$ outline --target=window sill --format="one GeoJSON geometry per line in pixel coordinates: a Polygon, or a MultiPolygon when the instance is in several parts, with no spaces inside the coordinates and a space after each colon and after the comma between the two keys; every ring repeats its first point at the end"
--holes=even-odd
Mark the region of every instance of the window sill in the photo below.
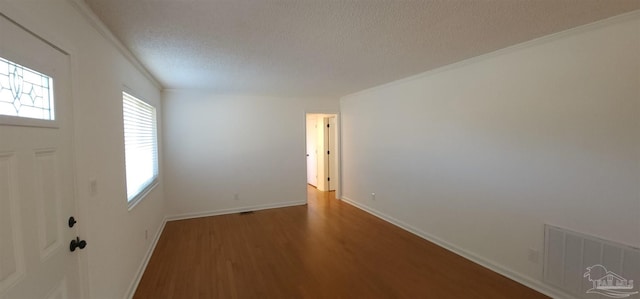
{"type": "Polygon", "coordinates": [[[128,211],[130,211],[142,201],[158,184],[158,180],[156,179],[151,183],[130,201],[128,203],[128,211]]]}

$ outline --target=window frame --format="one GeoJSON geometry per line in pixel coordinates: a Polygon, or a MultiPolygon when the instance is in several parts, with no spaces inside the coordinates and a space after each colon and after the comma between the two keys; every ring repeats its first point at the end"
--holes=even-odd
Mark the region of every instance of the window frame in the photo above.
{"type": "Polygon", "coordinates": [[[149,194],[158,184],[160,173],[158,125],[157,107],[138,95],[130,89],[125,87],[121,92],[123,109],[123,116],[122,120],[123,128],[122,134],[123,140],[125,158],[125,162],[124,166],[125,170],[125,199],[126,199],[129,211],[131,210],[149,194]],[[138,101],[152,108],[153,114],[153,134],[155,149],[155,160],[154,162],[155,172],[152,178],[144,187],[140,188],[136,194],[129,199],[127,177],[127,152],[124,121],[125,121],[125,115],[124,105],[126,96],[138,101]]]}
{"type": "Polygon", "coordinates": [[[17,59],[8,53],[3,53],[6,55],[0,57],[10,63],[16,64],[28,70],[45,76],[49,78],[49,97],[50,113],[51,119],[35,118],[16,115],[12,115],[0,114],[0,125],[17,126],[32,127],[49,128],[56,129],[60,127],[60,123],[57,112],[59,101],[56,91],[58,83],[56,79],[57,73],[54,69],[42,64],[33,65],[17,59]]]}

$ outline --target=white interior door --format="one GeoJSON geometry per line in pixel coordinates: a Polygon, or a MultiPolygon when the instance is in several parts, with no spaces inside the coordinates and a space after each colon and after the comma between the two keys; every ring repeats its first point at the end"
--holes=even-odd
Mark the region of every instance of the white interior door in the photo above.
{"type": "Polygon", "coordinates": [[[80,298],[78,251],[70,252],[70,241],[76,238],[76,229],[83,219],[71,229],[68,223],[69,216],[75,215],[72,152],[72,118],[70,96],[70,72],[68,56],[0,15],[0,58],[0,115],[0,150],[0,298],[80,298]],[[47,108],[47,97],[53,98],[50,112],[47,108]],[[53,120],[45,120],[51,114],[53,120]]]}
{"type": "Polygon", "coordinates": [[[307,168],[307,183],[317,187],[318,184],[317,179],[317,152],[318,152],[316,143],[317,141],[317,118],[315,115],[307,114],[306,119],[306,134],[307,168]]]}

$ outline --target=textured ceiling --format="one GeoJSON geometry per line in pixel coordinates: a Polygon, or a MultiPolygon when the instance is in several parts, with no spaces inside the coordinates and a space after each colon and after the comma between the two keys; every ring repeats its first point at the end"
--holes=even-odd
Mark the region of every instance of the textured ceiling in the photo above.
{"type": "Polygon", "coordinates": [[[640,8],[640,0],[427,0],[420,1],[398,0],[139,0],[86,0],[90,7],[106,25],[134,54],[167,89],[205,89],[217,92],[285,96],[341,96],[412,75],[539,37],[640,8]]]}

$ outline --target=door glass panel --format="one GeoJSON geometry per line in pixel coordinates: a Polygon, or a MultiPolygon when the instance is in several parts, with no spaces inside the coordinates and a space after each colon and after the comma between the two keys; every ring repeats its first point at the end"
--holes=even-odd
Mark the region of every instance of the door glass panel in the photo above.
{"type": "Polygon", "coordinates": [[[46,120],[54,120],[55,116],[53,107],[52,78],[46,75],[0,57],[0,115],[4,115],[46,120]]]}

